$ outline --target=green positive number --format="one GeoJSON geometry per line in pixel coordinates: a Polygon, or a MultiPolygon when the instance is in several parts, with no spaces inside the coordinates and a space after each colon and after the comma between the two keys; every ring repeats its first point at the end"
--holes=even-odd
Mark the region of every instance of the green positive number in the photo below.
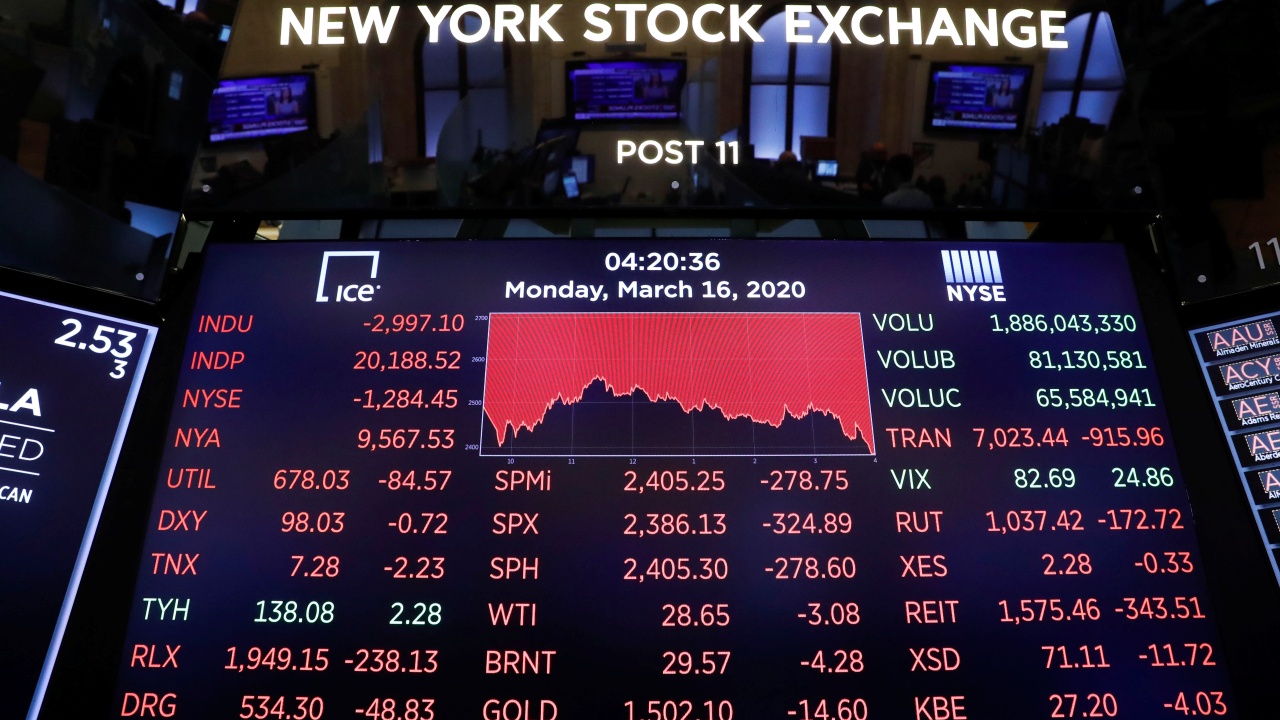
{"type": "Polygon", "coordinates": [[[333,622],[335,613],[335,603],[331,601],[311,601],[303,605],[296,601],[270,600],[263,600],[256,603],[258,610],[254,622],[275,624],[280,623],[328,624],[333,622]]]}
{"type": "Polygon", "coordinates": [[[1139,351],[1112,350],[1106,351],[1084,350],[1067,350],[1056,352],[1045,350],[1029,351],[1028,358],[1031,369],[1060,370],[1113,370],[1146,369],[1147,367],[1139,351]]]}
{"type": "Polygon", "coordinates": [[[1128,468],[1112,467],[1114,487],[1121,488],[1148,488],[1173,487],[1174,479],[1170,468],[1166,467],[1128,468]]]}
{"type": "Polygon", "coordinates": [[[1066,409],[1100,407],[1114,409],[1137,407],[1155,407],[1149,388],[1116,388],[1112,389],[1102,388],[1041,388],[1036,391],[1036,400],[1039,407],[1066,409]]]}
{"type": "Polygon", "coordinates": [[[1069,489],[1076,486],[1076,476],[1073,468],[1050,468],[1044,472],[1036,468],[1018,468],[1014,470],[1014,485],[1020,489],[1069,489]]]}
{"type": "Polygon", "coordinates": [[[438,603],[431,603],[419,602],[408,604],[395,601],[392,605],[392,615],[388,625],[399,626],[438,626],[442,620],[442,605],[438,603]]]}
{"type": "Polygon", "coordinates": [[[1006,316],[991,315],[993,332],[1002,333],[1040,332],[1045,333],[1082,333],[1091,334],[1125,332],[1135,332],[1137,328],[1136,320],[1133,315],[1121,314],[1079,314],[1057,315],[1033,314],[1015,314],[1006,316]]]}

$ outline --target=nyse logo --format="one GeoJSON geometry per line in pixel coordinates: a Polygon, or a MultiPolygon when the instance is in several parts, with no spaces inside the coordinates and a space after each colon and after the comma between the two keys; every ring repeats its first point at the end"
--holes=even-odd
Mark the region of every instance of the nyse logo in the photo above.
{"type": "Polygon", "coordinates": [[[972,251],[942,250],[941,254],[949,301],[990,302],[1005,302],[1002,273],[996,251],[972,251]]]}
{"type": "Polygon", "coordinates": [[[377,279],[380,251],[329,251],[323,253],[316,298],[317,303],[331,301],[327,291],[332,290],[336,302],[371,302],[375,291],[382,286],[361,282],[342,282],[358,267],[356,261],[346,260],[334,263],[335,268],[330,268],[330,261],[348,258],[369,258],[372,262],[367,278],[371,280],[377,279]],[[331,269],[333,270],[333,275],[341,279],[328,281],[331,269]]]}

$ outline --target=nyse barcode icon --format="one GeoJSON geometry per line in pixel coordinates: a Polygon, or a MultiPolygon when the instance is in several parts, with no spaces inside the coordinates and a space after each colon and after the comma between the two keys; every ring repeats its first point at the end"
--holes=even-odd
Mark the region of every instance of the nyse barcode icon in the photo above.
{"type": "Polygon", "coordinates": [[[975,302],[1005,302],[1003,279],[998,253],[994,251],[960,250],[942,250],[941,254],[944,274],[947,285],[948,301],[975,302]]]}

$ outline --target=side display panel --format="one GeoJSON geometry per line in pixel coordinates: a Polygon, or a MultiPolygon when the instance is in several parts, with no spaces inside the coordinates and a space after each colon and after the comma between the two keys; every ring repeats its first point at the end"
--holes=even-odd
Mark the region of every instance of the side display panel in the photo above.
{"type": "Polygon", "coordinates": [[[118,717],[431,719],[810,720],[1235,716],[1183,483],[1123,248],[1104,245],[660,241],[527,242],[211,246],[192,323],[132,611],[115,703],[118,717]]]}
{"type": "Polygon", "coordinates": [[[35,718],[49,680],[111,480],[123,437],[154,340],[155,328],[107,316],[0,292],[0,544],[0,626],[4,649],[0,659],[0,719],[35,718]]]}
{"type": "Polygon", "coordinates": [[[1231,448],[1238,475],[1251,502],[1261,538],[1273,568],[1280,580],[1280,428],[1280,338],[1276,328],[1277,314],[1267,314],[1195,330],[1191,334],[1208,386],[1216,404],[1223,431],[1231,448]]]}

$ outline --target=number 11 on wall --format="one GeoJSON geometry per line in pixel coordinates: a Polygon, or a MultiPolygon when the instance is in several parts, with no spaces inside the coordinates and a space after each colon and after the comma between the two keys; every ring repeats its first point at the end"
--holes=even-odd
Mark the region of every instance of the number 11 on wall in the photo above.
{"type": "MultiPolygon", "coordinates": [[[[1249,249],[1253,250],[1257,256],[1259,268],[1265,270],[1266,265],[1260,242],[1255,242],[1249,245],[1249,249]]],[[[1272,247],[1277,259],[1277,264],[1280,264],[1280,239],[1273,237],[1265,243],[1272,247]]]]}
{"type": "Polygon", "coordinates": [[[727,142],[722,140],[715,143],[719,153],[719,160],[722,165],[729,164],[737,165],[739,162],[739,141],[731,141],[727,142]],[[731,156],[731,161],[727,158],[731,156]]]}

